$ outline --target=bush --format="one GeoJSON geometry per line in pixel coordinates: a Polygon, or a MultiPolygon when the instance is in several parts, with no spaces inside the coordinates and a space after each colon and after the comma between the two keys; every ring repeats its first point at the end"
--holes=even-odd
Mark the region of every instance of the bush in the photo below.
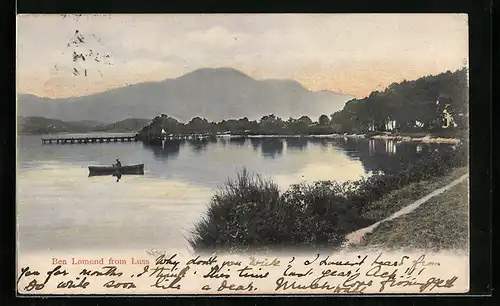
{"type": "Polygon", "coordinates": [[[190,244],[197,248],[203,248],[231,249],[238,247],[266,244],[269,239],[265,228],[272,219],[273,212],[279,201],[279,190],[277,185],[270,181],[266,181],[258,175],[251,175],[244,169],[237,176],[236,180],[228,180],[225,186],[221,187],[211,201],[206,215],[195,227],[190,244]]]}
{"type": "Polygon", "coordinates": [[[300,184],[294,185],[287,191],[280,196],[277,185],[269,180],[263,180],[260,176],[251,174],[245,169],[238,175],[236,180],[229,180],[212,199],[205,217],[195,226],[190,243],[193,248],[199,250],[208,249],[243,250],[253,247],[272,247],[278,245],[312,245],[316,246],[339,245],[343,242],[346,234],[355,229],[359,221],[358,212],[349,201],[344,194],[347,184],[339,184],[335,182],[318,182],[312,185],[300,184]]]}
{"type": "Polygon", "coordinates": [[[193,236],[189,241],[194,250],[219,249],[233,251],[239,251],[251,248],[265,248],[281,245],[320,247],[326,246],[337,247],[344,243],[346,234],[371,224],[376,221],[362,217],[372,203],[379,200],[392,191],[413,183],[448,174],[455,167],[467,165],[467,146],[463,144],[454,148],[450,147],[430,154],[400,172],[391,174],[377,173],[361,180],[342,183],[331,181],[319,181],[312,184],[296,184],[280,195],[278,186],[270,180],[264,180],[258,175],[251,174],[245,169],[237,176],[236,180],[229,180],[216,194],[212,199],[205,217],[197,224],[192,232],[193,236]]]}
{"type": "Polygon", "coordinates": [[[283,215],[286,217],[283,221],[283,227],[287,228],[287,242],[294,245],[331,246],[338,246],[343,243],[345,239],[345,235],[354,230],[362,220],[360,220],[359,210],[349,198],[349,194],[354,186],[352,182],[340,184],[336,182],[328,181],[320,181],[310,185],[306,184],[299,184],[293,185],[281,197],[280,207],[283,215]]]}

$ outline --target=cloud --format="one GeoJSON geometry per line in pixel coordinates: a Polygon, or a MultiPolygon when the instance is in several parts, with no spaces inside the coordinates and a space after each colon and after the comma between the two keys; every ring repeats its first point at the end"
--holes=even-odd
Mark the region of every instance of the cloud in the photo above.
{"type": "MultiPolygon", "coordinates": [[[[127,79],[129,83],[148,81],[144,77],[158,79],[171,78],[201,67],[231,66],[261,78],[295,78],[307,87],[314,89],[335,89],[360,95],[367,94],[374,89],[373,78],[369,72],[381,70],[370,66],[375,62],[377,67],[386,65],[398,70],[383,73],[397,81],[400,76],[413,76],[408,70],[426,74],[459,68],[467,57],[468,47],[466,19],[464,15],[450,14],[240,14],[236,15],[208,14],[171,14],[167,15],[84,15],[78,19],[54,15],[18,16],[18,63],[21,88],[28,86],[26,80],[34,75],[42,79],[51,77],[51,69],[55,63],[71,65],[71,57],[67,57],[67,43],[77,29],[89,37],[88,47],[100,48],[113,56],[114,66],[104,68],[108,76],[117,78],[108,83],[117,83],[119,79],[127,79]],[[100,39],[92,42],[90,38],[94,35],[100,39]]],[[[40,81],[37,85],[29,84],[31,88],[44,86],[40,81]]]]}
{"type": "Polygon", "coordinates": [[[231,32],[227,29],[221,26],[217,26],[207,29],[209,30],[194,31],[187,34],[187,40],[195,43],[196,44],[205,44],[211,46],[216,46],[222,49],[233,47],[242,41],[248,39],[250,35],[243,33],[239,32],[231,32]]]}

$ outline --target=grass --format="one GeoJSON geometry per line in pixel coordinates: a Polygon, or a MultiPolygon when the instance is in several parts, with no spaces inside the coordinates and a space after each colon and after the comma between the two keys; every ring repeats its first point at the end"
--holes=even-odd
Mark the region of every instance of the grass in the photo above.
{"type": "Polygon", "coordinates": [[[251,249],[270,249],[280,246],[311,247],[316,248],[329,247],[333,248],[340,247],[346,240],[346,235],[381,220],[414,201],[445,185],[466,172],[467,158],[466,145],[430,153],[414,164],[407,165],[405,169],[396,173],[377,173],[370,177],[359,180],[342,183],[331,181],[318,181],[311,184],[304,183],[293,185],[286,191],[280,194],[278,187],[273,181],[263,179],[258,175],[251,174],[244,170],[233,180],[228,180],[210,201],[206,215],[195,225],[189,242],[195,251],[215,250],[230,251],[243,251],[251,249]]]}
{"type": "Polygon", "coordinates": [[[408,214],[393,220],[382,223],[371,233],[367,234],[364,239],[358,247],[381,247],[385,249],[424,249],[437,251],[445,249],[455,249],[466,250],[468,247],[468,181],[466,180],[424,203],[414,211],[408,214]]]}
{"type": "Polygon", "coordinates": [[[455,169],[454,169],[446,176],[433,177],[430,179],[411,183],[404,187],[390,192],[380,200],[373,203],[361,212],[364,219],[369,220],[373,223],[386,218],[404,207],[434,191],[444,186],[468,172],[468,167],[460,167],[455,169]]]}

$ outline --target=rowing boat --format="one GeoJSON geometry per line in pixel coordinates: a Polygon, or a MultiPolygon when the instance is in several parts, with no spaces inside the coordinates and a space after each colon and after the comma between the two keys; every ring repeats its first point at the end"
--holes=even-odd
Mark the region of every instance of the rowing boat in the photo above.
{"type": "Polygon", "coordinates": [[[144,164],[138,164],[136,165],[130,165],[118,167],[114,166],[89,166],[89,176],[110,175],[118,174],[123,175],[144,175],[144,164]]]}

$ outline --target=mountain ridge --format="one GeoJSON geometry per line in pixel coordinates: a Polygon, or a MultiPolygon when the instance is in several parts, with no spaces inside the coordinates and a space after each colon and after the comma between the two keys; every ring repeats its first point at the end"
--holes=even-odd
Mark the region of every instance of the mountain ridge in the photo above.
{"type": "Polygon", "coordinates": [[[259,119],[265,115],[273,113],[284,118],[306,115],[315,118],[323,114],[329,115],[343,108],[344,104],[354,96],[328,91],[311,91],[295,80],[287,79],[275,79],[257,80],[234,68],[223,67],[221,68],[200,68],[178,77],[156,81],[134,84],[84,96],[54,99],[23,93],[18,94],[18,114],[24,116],[34,116],[50,118],[66,121],[76,121],[89,120],[110,123],[129,118],[152,118],[162,113],[167,114],[181,121],[187,121],[197,116],[213,121],[235,118],[247,117],[251,119],[259,119]]]}

